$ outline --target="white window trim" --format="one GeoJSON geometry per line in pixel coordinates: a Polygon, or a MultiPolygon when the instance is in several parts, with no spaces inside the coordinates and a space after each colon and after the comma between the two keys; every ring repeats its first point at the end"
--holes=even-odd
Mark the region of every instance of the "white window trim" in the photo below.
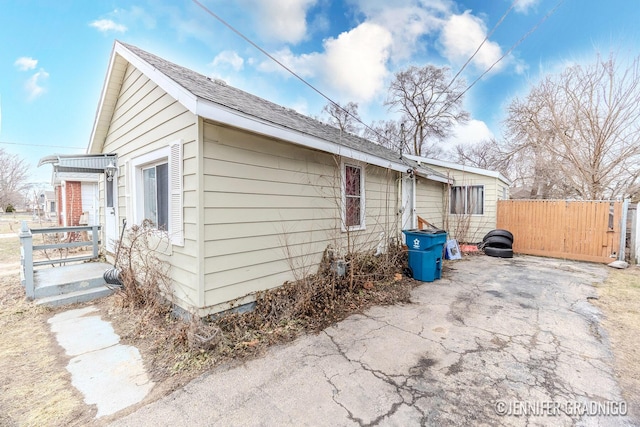
{"type": "MultiPolygon", "coordinates": [[[[129,172],[130,180],[129,178],[130,187],[129,192],[131,196],[131,215],[135,224],[141,224],[144,219],[144,199],[140,193],[144,187],[143,184],[143,169],[152,166],[160,164],[167,163],[169,168],[168,197],[167,228],[167,233],[173,245],[184,246],[183,228],[173,222],[174,214],[173,209],[182,209],[181,194],[179,194],[180,200],[177,205],[173,202],[174,198],[172,194],[173,190],[171,183],[172,166],[171,163],[171,150],[173,146],[177,144],[181,145],[183,141],[178,141],[167,146],[139,156],[134,158],[127,162],[130,168],[129,172]]],[[[183,160],[180,152],[179,157],[180,162],[183,160]]],[[[178,218],[182,221],[181,213],[178,218]]],[[[177,173],[181,174],[181,167],[177,173]]],[[[178,191],[182,191],[181,187],[178,191]]]]}
{"type": "Polygon", "coordinates": [[[365,189],[366,187],[365,183],[366,179],[365,164],[358,162],[349,161],[348,163],[343,160],[341,162],[341,178],[340,182],[341,188],[341,228],[343,232],[366,230],[366,201],[365,197],[366,193],[365,189]],[[360,207],[360,224],[356,226],[346,226],[346,166],[349,166],[359,168],[361,172],[360,181],[360,196],[361,200],[360,207]]]}
{"type": "MultiPolygon", "coordinates": [[[[144,198],[142,194],[143,184],[143,169],[160,164],[169,162],[169,147],[165,147],[142,155],[131,160],[131,168],[132,178],[130,181],[132,185],[131,191],[133,203],[133,219],[135,224],[141,224],[144,219],[144,198]]],[[[170,211],[171,206],[167,207],[170,211]]],[[[172,230],[166,230],[170,232],[172,230]]]]}
{"type": "Polygon", "coordinates": [[[449,193],[449,215],[452,216],[468,215],[472,217],[481,217],[485,215],[486,203],[486,188],[484,184],[463,184],[461,185],[454,185],[450,186],[449,193]],[[466,213],[468,200],[467,195],[467,187],[482,187],[483,200],[482,201],[482,214],[474,214],[466,213]],[[452,192],[454,187],[465,187],[464,196],[464,209],[465,213],[451,213],[452,208],[453,204],[452,192]]]}

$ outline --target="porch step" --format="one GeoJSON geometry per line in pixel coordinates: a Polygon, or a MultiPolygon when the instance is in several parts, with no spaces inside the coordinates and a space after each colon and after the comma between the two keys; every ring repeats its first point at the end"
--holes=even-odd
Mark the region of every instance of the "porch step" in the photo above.
{"type": "Polygon", "coordinates": [[[49,307],[53,307],[89,301],[107,296],[113,293],[113,290],[104,285],[102,286],[70,292],[63,294],[50,296],[42,298],[38,298],[35,300],[35,304],[49,307]]]}
{"type": "Polygon", "coordinates": [[[93,262],[88,263],[41,269],[34,271],[34,299],[40,299],[73,293],[101,287],[105,285],[103,277],[105,270],[111,268],[111,264],[93,262]]]}

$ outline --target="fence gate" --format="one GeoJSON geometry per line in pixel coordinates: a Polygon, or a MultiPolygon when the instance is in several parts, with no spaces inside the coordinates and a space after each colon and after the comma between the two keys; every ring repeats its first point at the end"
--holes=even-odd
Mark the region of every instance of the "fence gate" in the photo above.
{"type": "Polygon", "coordinates": [[[623,201],[563,201],[541,200],[498,200],[497,227],[511,231],[514,236],[513,251],[517,253],[595,262],[608,263],[617,259],[620,249],[621,233],[624,229],[623,218],[623,201]]]}

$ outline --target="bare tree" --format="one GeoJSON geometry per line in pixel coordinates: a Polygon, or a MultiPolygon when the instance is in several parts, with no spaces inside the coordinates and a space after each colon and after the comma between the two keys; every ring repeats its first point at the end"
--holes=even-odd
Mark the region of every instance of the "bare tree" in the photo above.
{"type": "Polygon", "coordinates": [[[358,103],[350,102],[344,105],[328,102],[323,108],[322,112],[328,115],[327,123],[338,128],[344,132],[355,134],[359,134],[361,128],[360,125],[361,120],[358,111],[358,103]]]}
{"type": "Polygon", "coordinates": [[[465,123],[470,116],[462,107],[462,94],[465,84],[463,80],[457,80],[451,83],[449,68],[439,68],[432,65],[428,65],[421,68],[413,66],[403,71],[397,73],[389,88],[389,95],[385,105],[403,114],[400,120],[404,124],[406,140],[411,152],[417,155],[433,155],[433,151],[438,147],[437,143],[451,134],[454,123],[465,123]]]}
{"type": "Polygon", "coordinates": [[[505,176],[510,176],[511,158],[506,153],[504,147],[494,138],[482,141],[475,144],[459,144],[455,146],[453,152],[450,156],[451,160],[459,164],[501,172],[505,176]]]}
{"type": "Polygon", "coordinates": [[[29,174],[29,165],[17,155],[8,154],[4,149],[0,148],[0,207],[4,211],[8,205],[15,205],[22,200],[24,191],[27,187],[27,181],[29,174]]]}
{"type": "Polygon", "coordinates": [[[381,121],[374,122],[363,130],[363,137],[386,147],[394,151],[400,152],[401,148],[405,152],[407,152],[406,147],[402,147],[402,141],[401,128],[398,122],[391,120],[379,120],[381,121]]]}
{"type": "Polygon", "coordinates": [[[629,195],[629,190],[637,188],[640,175],[640,58],[636,58],[625,68],[617,65],[615,57],[611,56],[586,66],[577,65],[566,68],[560,75],[547,77],[534,87],[524,99],[515,99],[509,107],[507,124],[512,156],[528,157],[531,168],[535,175],[532,180],[533,187],[542,190],[544,198],[553,194],[593,200],[629,195]]]}

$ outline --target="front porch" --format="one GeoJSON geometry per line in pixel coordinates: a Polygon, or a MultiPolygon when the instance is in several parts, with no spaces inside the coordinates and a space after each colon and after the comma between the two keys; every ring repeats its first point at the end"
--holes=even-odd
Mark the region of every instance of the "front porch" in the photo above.
{"type": "Polygon", "coordinates": [[[48,306],[58,306],[88,301],[109,295],[113,292],[113,288],[107,286],[103,278],[103,273],[112,266],[99,260],[99,234],[100,226],[55,227],[30,229],[24,220],[19,235],[21,243],[21,280],[28,299],[34,300],[36,304],[48,306]],[[34,245],[34,235],[40,235],[43,244],[34,245]],[[34,260],[34,252],[40,254],[34,260]]]}

